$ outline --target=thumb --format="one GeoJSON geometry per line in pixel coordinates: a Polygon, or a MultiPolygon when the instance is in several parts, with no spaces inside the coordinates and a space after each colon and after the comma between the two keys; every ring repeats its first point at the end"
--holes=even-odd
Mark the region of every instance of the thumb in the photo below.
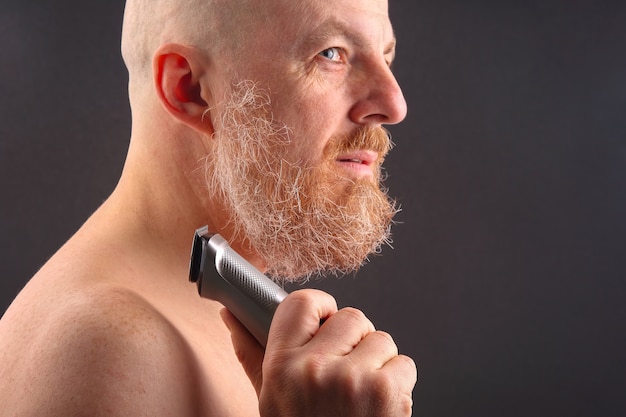
{"type": "Polygon", "coordinates": [[[256,339],[240,322],[230,311],[225,308],[220,311],[220,315],[223,321],[231,333],[231,340],[237,357],[248,377],[252,383],[259,397],[262,384],[262,366],[265,350],[256,339]]]}

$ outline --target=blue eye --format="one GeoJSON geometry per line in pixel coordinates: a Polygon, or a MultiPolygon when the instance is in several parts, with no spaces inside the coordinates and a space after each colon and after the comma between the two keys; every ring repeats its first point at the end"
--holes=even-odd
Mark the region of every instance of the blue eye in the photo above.
{"type": "Polygon", "coordinates": [[[332,61],[338,61],[341,57],[339,48],[335,47],[331,47],[324,50],[318,54],[325,58],[332,61]]]}

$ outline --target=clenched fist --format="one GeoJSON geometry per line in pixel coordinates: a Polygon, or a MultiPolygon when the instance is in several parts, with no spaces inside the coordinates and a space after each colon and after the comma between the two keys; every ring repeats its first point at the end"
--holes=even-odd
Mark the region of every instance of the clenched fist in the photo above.
{"type": "Polygon", "coordinates": [[[239,359],[257,392],[261,417],[294,416],[339,416],[362,417],[367,416],[386,417],[411,416],[412,391],[417,379],[417,370],[413,360],[406,356],[398,354],[398,349],[390,335],[376,329],[360,310],[349,308],[339,310],[333,297],[321,291],[308,289],[293,292],[278,307],[271,326],[267,346],[265,351],[238,321],[225,310],[223,317],[231,331],[233,343],[239,359]]]}

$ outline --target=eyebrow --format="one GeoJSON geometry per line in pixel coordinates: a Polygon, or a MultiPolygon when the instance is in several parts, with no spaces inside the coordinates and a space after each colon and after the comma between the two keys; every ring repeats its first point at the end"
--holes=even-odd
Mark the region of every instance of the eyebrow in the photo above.
{"type": "Polygon", "coordinates": [[[390,67],[395,58],[396,52],[396,48],[397,42],[395,36],[394,36],[391,41],[387,43],[384,50],[383,49],[384,55],[391,55],[390,59],[389,60],[390,67]]]}
{"type": "MultiPolygon", "coordinates": [[[[312,33],[308,35],[304,43],[307,46],[313,47],[326,41],[330,38],[337,36],[345,37],[359,49],[364,49],[371,43],[357,34],[343,21],[334,17],[332,17],[325,20],[319,25],[313,29],[312,33]]],[[[397,41],[395,36],[392,31],[392,39],[384,45],[383,51],[384,55],[392,55],[389,61],[390,65],[395,56],[395,50],[397,41]]]]}

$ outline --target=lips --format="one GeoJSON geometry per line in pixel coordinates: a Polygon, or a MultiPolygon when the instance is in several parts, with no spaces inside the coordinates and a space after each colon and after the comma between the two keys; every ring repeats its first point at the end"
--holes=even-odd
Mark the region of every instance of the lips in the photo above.
{"type": "Polygon", "coordinates": [[[338,162],[343,163],[351,163],[364,165],[369,166],[373,165],[376,160],[378,156],[376,152],[370,151],[356,151],[340,155],[337,159],[338,162]]]}
{"type": "Polygon", "coordinates": [[[378,152],[362,150],[363,151],[355,151],[342,154],[335,161],[347,172],[349,177],[356,179],[368,177],[372,177],[374,175],[372,167],[373,167],[378,158],[378,152]]]}

